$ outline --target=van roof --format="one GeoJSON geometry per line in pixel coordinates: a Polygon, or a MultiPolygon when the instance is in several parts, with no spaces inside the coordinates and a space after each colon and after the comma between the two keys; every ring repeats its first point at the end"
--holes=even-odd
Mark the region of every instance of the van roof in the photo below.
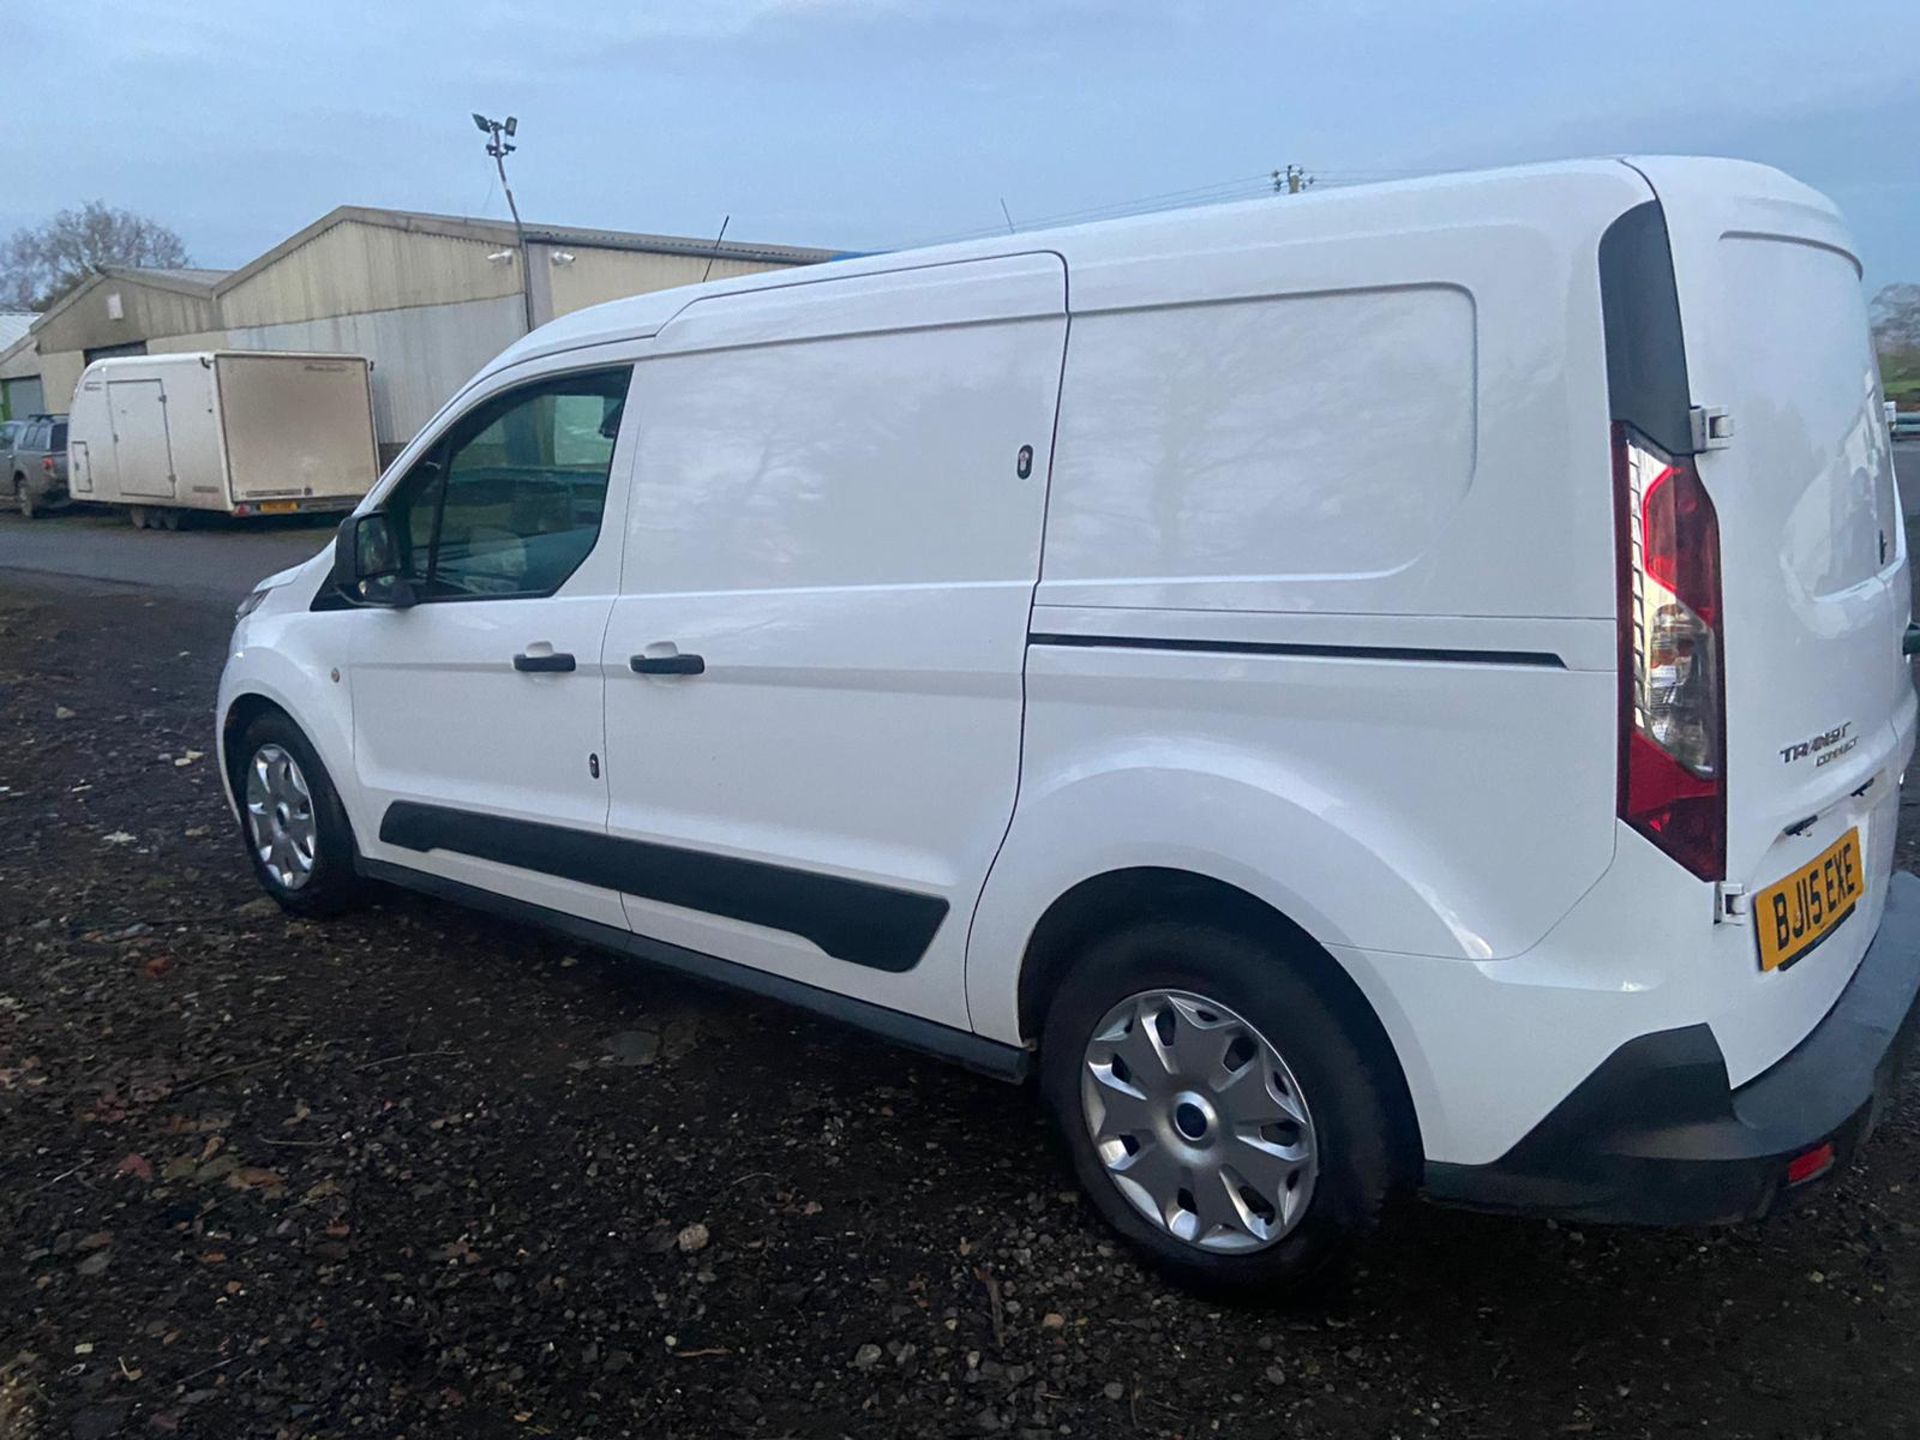
{"type": "MultiPolygon", "coordinates": [[[[818,265],[732,278],[611,301],[560,317],[513,344],[481,373],[485,374],[539,356],[655,334],[691,301],[708,296],[784,288],[834,278],[1043,251],[1058,253],[1069,267],[1177,250],[1205,251],[1284,239],[1326,239],[1420,226],[1443,226],[1455,217],[1484,218],[1489,205],[1501,205],[1534,219],[1553,210],[1555,193],[1583,182],[1618,184],[1627,169],[1651,198],[1651,186],[1632,157],[1604,157],[1439,175],[1177,210],[835,260],[818,265]]],[[[1686,158],[1659,161],[1664,176],[1682,178],[1686,184],[1766,194],[1835,213],[1824,197],[1770,167],[1735,160],[1686,158]]]]}

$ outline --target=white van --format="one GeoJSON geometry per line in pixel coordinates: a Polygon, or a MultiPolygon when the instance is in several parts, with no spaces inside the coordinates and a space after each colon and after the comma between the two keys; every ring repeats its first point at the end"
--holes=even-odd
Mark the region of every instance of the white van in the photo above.
{"type": "Polygon", "coordinates": [[[445,407],[342,530],[334,552],[268,580],[244,602],[218,701],[224,769],[259,880],[292,913],[336,910],[368,876],[519,916],[691,973],[790,1001],[1011,1081],[1034,1075],[1093,1203],[1120,1232],[1191,1284],[1274,1289],[1312,1274],[1405,1186],[1455,1204],[1598,1221],[1723,1222],[1758,1216],[1847,1163],[1888,1093],[1920,990],[1920,882],[1892,868],[1900,780],[1915,746],[1916,697],[1901,656],[1910,578],[1856,259],[1831,205],[1770,168],[1669,158],[1556,164],[1139,218],[654,293],[565,317],[515,344],[445,407]]]}
{"type": "Polygon", "coordinates": [[[184,511],[206,511],[241,516],[352,509],[379,475],[370,388],[371,361],[358,355],[259,351],[222,351],[107,358],[90,363],[80,379],[70,411],[69,490],[76,499],[127,506],[135,526],[177,529],[184,511]]]}

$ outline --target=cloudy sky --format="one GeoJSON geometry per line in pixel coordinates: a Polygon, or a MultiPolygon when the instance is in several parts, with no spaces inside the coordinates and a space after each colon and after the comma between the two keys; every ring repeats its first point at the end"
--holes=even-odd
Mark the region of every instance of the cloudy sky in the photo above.
{"type": "Polygon", "coordinates": [[[471,110],[519,116],[521,151],[510,161],[523,215],[540,221],[707,235],[731,212],[731,237],[873,250],[973,233],[999,225],[1002,201],[1022,226],[1172,195],[1257,195],[1264,173],[1294,162],[1334,183],[1565,155],[1649,151],[1724,153],[1776,163],[1837,198],[1855,226],[1871,286],[1920,276],[1920,5],[1913,0],[1617,0],[1579,5],[1518,0],[1218,0],[593,0],[393,0],[284,5],[274,0],[5,0],[7,118],[0,234],[90,197],[134,208],[174,226],[200,264],[236,266],[341,202],[505,217],[471,110]]]}

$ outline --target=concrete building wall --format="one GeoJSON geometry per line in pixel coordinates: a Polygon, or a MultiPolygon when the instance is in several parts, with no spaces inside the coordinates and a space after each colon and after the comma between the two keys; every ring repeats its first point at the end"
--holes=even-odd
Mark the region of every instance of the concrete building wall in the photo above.
{"type": "Polygon", "coordinates": [[[220,316],[231,330],[430,305],[467,302],[519,295],[518,257],[499,263],[486,258],[502,248],[499,244],[344,220],[316,234],[304,244],[222,291],[220,316]]]}
{"type": "Polygon", "coordinates": [[[215,328],[219,322],[212,294],[195,295],[114,275],[97,276],[44,316],[34,333],[37,349],[44,358],[63,351],[78,355],[86,350],[215,328]],[[114,299],[117,295],[120,319],[113,318],[114,299]]]}
{"type": "Polygon", "coordinates": [[[408,442],[444,402],[482,366],[524,333],[522,301],[517,293],[502,297],[274,324],[233,327],[226,335],[231,348],[344,352],[365,355],[374,361],[372,380],[376,427],[383,463],[408,442]]]}

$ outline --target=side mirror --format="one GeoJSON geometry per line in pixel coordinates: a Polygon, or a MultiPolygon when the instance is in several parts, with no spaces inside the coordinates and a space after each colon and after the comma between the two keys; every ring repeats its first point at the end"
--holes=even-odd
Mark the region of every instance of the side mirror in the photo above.
{"type": "Polygon", "coordinates": [[[377,512],[349,517],[342,525],[336,540],[336,571],[348,596],[361,604],[398,608],[411,607],[418,599],[401,568],[401,552],[388,515],[377,512]]]}

